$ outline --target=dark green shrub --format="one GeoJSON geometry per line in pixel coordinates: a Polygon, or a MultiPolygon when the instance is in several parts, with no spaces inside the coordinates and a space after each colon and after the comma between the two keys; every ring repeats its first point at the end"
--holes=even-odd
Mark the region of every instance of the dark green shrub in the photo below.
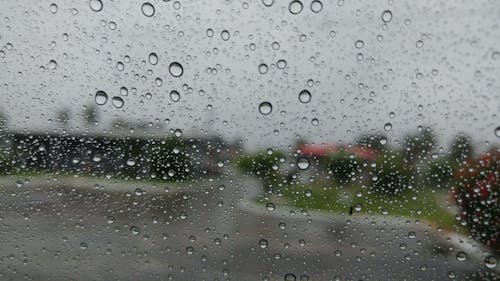
{"type": "Polygon", "coordinates": [[[260,152],[250,155],[245,155],[240,157],[237,161],[237,167],[241,170],[246,173],[257,177],[267,182],[273,182],[277,181],[280,177],[279,171],[280,159],[284,159],[284,154],[278,151],[275,151],[271,154],[264,152],[260,152]]]}
{"type": "Polygon", "coordinates": [[[371,187],[372,185],[373,190],[379,193],[392,195],[397,194],[407,189],[412,182],[412,172],[409,166],[404,159],[399,153],[389,153],[389,152],[380,155],[375,162],[375,167],[372,168],[371,187]]]}
{"type": "Polygon", "coordinates": [[[426,184],[435,186],[440,187],[447,187],[450,182],[451,182],[453,178],[453,174],[456,167],[456,163],[451,161],[447,158],[441,158],[443,159],[438,159],[431,162],[427,168],[427,171],[425,181],[426,184]]]}
{"type": "Polygon", "coordinates": [[[339,183],[344,184],[349,182],[351,178],[357,175],[361,172],[362,160],[351,154],[350,154],[343,150],[336,153],[326,156],[324,161],[326,162],[327,168],[333,179],[339,183]]]}

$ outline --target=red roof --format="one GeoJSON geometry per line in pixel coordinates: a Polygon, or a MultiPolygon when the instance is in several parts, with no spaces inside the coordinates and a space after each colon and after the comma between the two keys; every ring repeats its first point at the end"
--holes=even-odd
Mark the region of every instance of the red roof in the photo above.
{"type": "MultiPolygon", "coordinates": [[[[331,153],[332,154],[337,152],[342,148],[338,145],[334,144],[328,145],[301,145],[298,149],[300,154],[310,156],[315,156],[317,157],[324,156],[331,153]]],[[[374,160],[378,154],[375,150],[368,148],[356,146],[346,147],[345,151],[354,155],[360,158],[368,160],[374,160]]]]}

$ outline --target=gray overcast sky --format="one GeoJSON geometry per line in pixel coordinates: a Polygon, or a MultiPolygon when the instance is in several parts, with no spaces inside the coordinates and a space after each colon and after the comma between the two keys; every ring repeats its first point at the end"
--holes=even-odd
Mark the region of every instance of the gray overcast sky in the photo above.
{"type": "Polygon", "coordinates": [[[92,11],[87,1],[0,1],[0,79],[1,111],[8,116],[10,130],[51,130],[57,126],[52,120],[63,107],[73,111],[72,131],[86,130],[78,114],[84,105],[95,104],[94,97],[98,90],[104,90],[110,98],[105,105],[99,106],[102,124],[97,130],[108,127],[111,120],[118,117],[132,121],[159,122],[170,121],[164,128],[180,128],[192,136],[214,131],[229,138],[242,137],[250,147],[288,145],[297,134],[316,142],[349,142],[357,135],[371,130],[382,131],[385,123],[392,123],[392,131],[387,134],[394,139],[409,131],[415,131],[418,125],[430,125],[437,130],[443,143],[459,130],[471,134],[476,142],[499,142],[493,131],[500,125],[500,30],[499,26],[500,8],[497,1],[346,1],[323,1],[323,9],[318,13],[311,12],[311,0],[303,0],[303,11],[293,16],[289,11],[289,1],[277,1],[268,8],[260,1],[150,1],[155,7],[155,16],[146,18],[141,11],[142,1],[104,1],[101,12],[92,11]],[[130,89],[121,109],[112,106],[111,97],[120,95],[120,86],[130,89]],[[168,64],[179,61],[185,70],[181,78],[169,75],[168,64]],[[258,104],[266,100],[274,106],[271,114],[264,116],[259,113],[258,104]],[[298,99],[298,92],[307,88],[312,94],[311,102],[303,104],[298,99]],[[181,101],[173,103],[168,94],[174,89],[180,92],[181,101]],[[381,18],[384,9],[392,12],[392,20],[385,25],[381,18]],[[147,62],[150,52],[158,53],[159,61],[155,66],[147,62]],[[263,62],[270,68],[266,74],[259,74],[258,67],[263,62]],[[220,37],[223,30],[229,31],[230,37],[226,42],[220,37]],[[280,70],[275,63],[281,59],[286,61],[286,67],[280,70]],[[51,13],[50,3],[58,4],[57,13],[51,13]],[[365,42],[362,48],[354,47],[357,40],[365,42]],[[48,65],[51,60],[58,62],[54,70],[48,65]],[[124,70],[117,70],[117,62],[123,62],[124,70]],[[162,79],[162,86],[155,85],[155,78],[162,79]],[[206,34],[209,28],[215,32],[212,38],[206,34]],[[320,124],[312,125],[312,118],[317,118],[320,124]],[[273,42],[279,43],[279,50],[272,47],[273,42]]]}

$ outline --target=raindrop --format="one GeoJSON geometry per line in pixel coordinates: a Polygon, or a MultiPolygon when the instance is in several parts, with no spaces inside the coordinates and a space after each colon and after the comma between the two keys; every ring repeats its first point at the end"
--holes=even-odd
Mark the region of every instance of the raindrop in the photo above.
{"type": "Polygon", "coordinates": [[[260,102],[259,109],[258,107],[260,113],[264,115],[267,115],[271,113],[272,111],[272,107],[271,103],[267,102],[262,102],[261,104],[260,102]]]}
{"type": "Polygon", "coordinates": [[[54,60],[50,60],[49,63],[49,67],[51,70],[55,70],[57,67],[57,62],[54,60]]]}
{"type": "Polygon", "coordinates": [[[230,34],[228,30],[224,30],[221,32],[221,36],[222,40],[227,41],[229,40],[230,36],[230,34]]]}
{"type": "Polygon", "coordinates": [[[147,17],[152,17],[155,13],[155,8],[151,3],[147,2],[146,2],[142,4],[141,9],[143,14],[147,17]]]}
{"type": "Polygon", "coordinates": [[[422,48],[424,44],[422,40],[418,40],[415,44],[417,48],[422,48]]]}
{"type": "Polygon", "coordinates": [[[300,102],[302,103],[306,103],[310,102],[311,98],[311,93],[307,90],[303,90],[299,93],[298,97],[300,102]]]}
{"type": "Polygon", "coordinates": [[[356,203],[354,207],[354,210],[358,212],[360,212],[362,210],[362,206],[361,203],[356,203]]]}
{"type": "Polygon", "coordinates": [[[266,209],[269,211],[274,211],[275,209],[275,205],[272,203],[270,202],[266,204],[266,209]]]}
{"type": "Polygon", "coordinates": [[[308,189],[306,190],[305,191],[305,196],[307,197],[311,197],[312,195],[312,190],[308,189]]]}
{"type": "Polygon", "coordinates": [[[311,123],[314,127],[315,126],[319,125],[319,120],[317,118],[313,118],[311,121],[311,123]]]}
{"type": "Polygon", "coordinates": [[[267,7],[269,7],[273,5],[274,4],[274,0],[262,0],[262,3],[267,7]]]}
{"type": "Polygon", "coordinates": [[[392,130],[392,124],[390,123],[386,123],[384,126],[384,130],[387,131],[388,131],[392,130]]]}
{"type": "Polygon", "coordinates": [[[298,14],[302,11],[303,7],[303,6],[302,2],[297,0],[293,0],[289,5],[289,12],[292,14],[298,14]]]}
{"type": "Polygon", "coordinates": [[[58,8],[57,4],[53,3],[51,4],[50,4],[49,8],[50,12],[54,14],[57,13],[58,9],[58,8]]]}
{"type": "Polygon", "coordinates": [[[156,65],[158,62],[158,57],[156,53],[153,52],[149,54],[149,63],[152,65],[156,65]]]}
{"type": "Polygon", "coordinates": [[[268,247],[269,244],[267,240],[265,239],[261,239],[260,238],[259,243],[260,248],[264,249],[268,247]]]}
{"type": "Polygon", "coordinates": [[[319,13],[323,9],[323,5],[321,1],[317,0],[313,0],[315,1],[312,1],[310,6],[311,10],[315,13],[319,13]]]}
{"type": "Polygon", "coordinates": [[[309,167],[310,163],[308,158],[304,157],[299,157],[297,160],[297,167],[302,170],[306,170],[309,167]]]}
{"type": "Polygon", "coordinates": [[[107,102],[108,98],[107,94],[103,91],[97,91],[95,95],[95,101],[97,105],[103,105],[107,102]]]}
{"type": "Polygon", "coordinates": [[[120,90],[120,94],[123,96],[127,96],[128,94],[128,89],[125,87],[121,87],[120,90]]]}
{"type": "Polygon", "coordinates": [[[282,60],[278,60],[276,64],[278,69],[284,69],[286,67],[287,63],[285,60],[281,59],[282,60]]]}
{"type": "Polygon", "coordinates": [[[84,250],[88,248],[88,247],[87,243],[83,242],[80,243],[80,248],[84,250]]]}
{"type": "Polygon", "coordinates": [[[130,232],[134,235],[138,235],[140,234],[140,230],[139,227],[135,226],[131,226],[133,227],[130,227],[130,232]]]}
{"type": "Polygon", "coordinates": [[[123,99],[122,98],[118,96],[114,96],[111,101],[113,106],[117,107],[115,108],[119,108],[123,107],[124,103],[123,99]]]}
{"type": "Polygon", "coordinates": [[[467,258],[467,254],[465,252],[461,251],[456,254],[456,259],[459,261],[465,261],[467,258]]]}
{"type": "Polygon", "coordinates": [[[495,136],[499,138],[500,138],[500,126],[496,128],[495,131],[495,136]]]}
{"type": "Polygon", "coordinates": [[[169,65],[169,72],[172,76],[177,77],[179,77],[183,75],[183,68],[181,64],[177,62],[174,62],[169,65]]]}
{"type": "Polygon", "coordinates": [[[107,223],[109,224],[113,224],[116,220],[113,216],[108,216],[107,219],[107,223]]]}
{"type": "Polygon", "coordinates": [[[268,71],[268,66],[265,64],[263,63],[258,66],[258,70],[260,74],[266,74],[268,71]]]}
{"type": "Polygon", "coordinates": [[[285,273],[284,280],[287,281],[296,281],[297,278],[296,277],[293,273],[287,273],[286,275],[285,273]]]}
{"type": "Polygon", "coordinates": [[[382,12],[381,18],[384,23],[387,23],[391,21],[392,19],[392,12],[390,10],[386,10],[382,12]]]}
{"type": "Polygon", "coordinates": [[[356,45],[354,46],[358,49],[360,49],[364,47],[364,41],[360,40],[357,40],[354,45],[356,45]]]}
{"type": "Polygon", "coordinates": [[[189,246],[186,248],[186,253],[189,255],[195,254],[193,253],[195,252],[194,247],[190,246],[189,246]]]}
{"type": "Polygon", "coordinates": [[[174,102],[178,102],[180,99],[180,93],[178,91],[174,90],[173,89],[170,93],[170,99],[174,102]]]}
{"type": "Polygon", "coordinates": [[[497,258],[493,256],[487,256],[484,260],[485,266],[490,269],[492,269],[496,267],[498,263],[497,258]]]}
{"type": "Polygon", "coordinates": [[[286,229],[286,224],[282,222],[280,223],[279,224],[279,228],[283,230],[286,229]]]}
{"type": "Polygon", "coordinates": [[[103,4],[101,0],[90,0],[89,3],[90,8],[95,12],[100,12],[103,8],[103,4]]]}
{"type": "Polygon", "coordinates": [[[128,166],[134,166],[135,164],[135,160],[133,159],[128,159],[126,163],[128,166]]]}

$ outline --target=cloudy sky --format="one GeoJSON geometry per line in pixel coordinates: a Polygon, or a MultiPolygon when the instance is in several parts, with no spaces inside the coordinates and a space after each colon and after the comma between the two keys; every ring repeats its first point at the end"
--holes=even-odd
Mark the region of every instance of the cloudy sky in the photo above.
{"type": "Polygon", "coordinates": [[[143,1],[103,0],[101,9],[96,1],[25,0],[21,1],[1,1],[0,7],[0,109],[8,118],[10,130],[48,131],[58,127],[55,118],[60,110],[67,109],[73,113],[68,130],[83,131],[88,129],[79,115],[85,106],[94,105],[99,108],[101,124],[91,130],[103,131],[117,117],[133,123],[142,122],[162,125],[164,131],[180,128],[188,135],[219,134],[231,139],[242,138],[249,147],[285,146],[292,143],[297,135],[315,142],[348,142],[363,132],[382,131],[388,122],[393,126],[387,133],[393,141],[421,126],[432,126],[438,133],[444,146],[456,132],[463,131],[471,135],[478,144],[499,143],[494,131],[500,124],[500,5],[495,1],[323,1],[320,11],[318,2],[303,0],[301,11],[291,0],[277,1],[267,7],[261,0],[149,1],[154,8],[154,16],[142,11],[143,1]],[[169,71],[169,64],[179,62],[183,68],[183,75],[175,78],[169,71]],[[272,104],[272,112],[266,116],[258,112],[262,101],[272,104]],[[103,90],[109,98],[103,105],[96,105],[95,94],[103,90]],[[305,89],[311,93],[311,100],[305,104],[297,96],[305,89]],[[119,109],[111,101],[116,95],[124,101],[119,109]],[[173,89],[179,92],[180,100],[174,103],[170,94],[173,89]],[[157,54],[158,62],[153,65],[148,58],[151,53],[157,54]],[[129,89],[126,97],[120,90],[121,86],[129,89]]]}

